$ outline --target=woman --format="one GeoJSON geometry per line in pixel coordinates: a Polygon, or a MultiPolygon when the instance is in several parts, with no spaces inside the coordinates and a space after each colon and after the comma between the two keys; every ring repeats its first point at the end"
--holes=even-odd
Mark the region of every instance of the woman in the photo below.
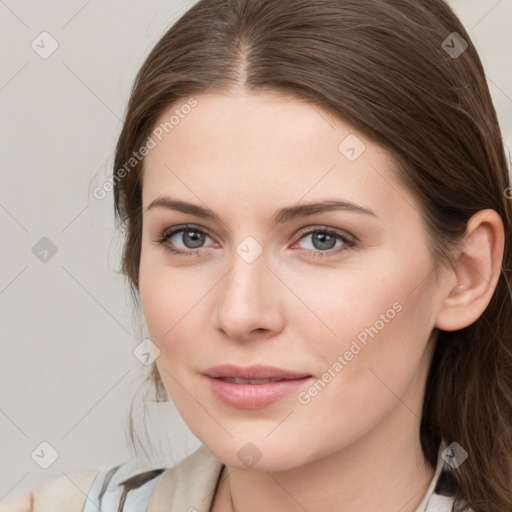
{"type": "Polygon", "coordinates": [[[452,510],[495,512],[512,509],[512,385],[511,224],[510,179],[500,130],[479,57],[460,21],[442,0],[200,0],[161,38],[138,73],[117,147],[113,180],[116,214],[126,232],[122,269],[142,307],[155,356],[151,377],[160,396],[168,395],[203,446],[175,467],[126,475],[120,466],[81,476],[81,494],[59,479],[34,489],[32,509],[98,510],[281,511],[317,510],[430,512],[452,510]]]}

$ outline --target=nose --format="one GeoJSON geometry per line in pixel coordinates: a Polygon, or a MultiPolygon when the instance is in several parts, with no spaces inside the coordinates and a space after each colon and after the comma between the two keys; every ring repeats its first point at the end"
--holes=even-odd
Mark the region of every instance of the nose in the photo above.
{"type": "Polygon", "coordinates": [[[266,338],[274,336],[283,329],[284,319],[281,300],[282,294],[285,288],[268,265],[268,261],[263,251],[254,261],[246,260],[237,253],[232,257],[232,266],[217,287],[215,315],[216,328],[220,330],[227,336],[235,340],[246,341],[257,338],[266,338]]]}

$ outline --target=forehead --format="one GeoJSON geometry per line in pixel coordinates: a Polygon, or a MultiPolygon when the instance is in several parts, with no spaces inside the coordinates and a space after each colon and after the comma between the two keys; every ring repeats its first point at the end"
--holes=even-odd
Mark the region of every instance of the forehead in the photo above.
{"type": "Polygon", "coordinates": [[[160,140],[154,137],[156,145],[145,158],[143,185],[143,207],[159,195],[167,194],[188,200],[212,198],[229,199],[230,204],[238,202],[247,204],[262,198],[284,202],[333,198],[341,198],[360,203],[374,209],[409,208],[413,200],[397,181],[393,161],[387,152],[328,111],[297,98],[265,94],[251,95],[241,92],[217,94],[211,93],[194,96],[196,104],[193,108],[183,108],[188,99],[179,102],[161,115],[156,125],[165,128],[160,140]]]}
{"type": "MultiPolygon", "coordinates": [[[[223,94],[207,93],[195,97],[197,105],[181,118],[174,116],[174,126],[163,135],[163,143],[147,158],[161,157],[163,152],[179,147],[184,153],[197,150],[193,156],[197,159],[218,155],[225,160],[234,154],[245,153],[247,162],[253,154],[261,158],[270,152],[274,156],[280,156],[289,159],[311,156],[316,150],[320,151],[330,145],[335,155],[337,151],[336,139],[352,130],[340,120],[337,120],[328,112],[301,99],[269,93],[255,95],[237,91],[223,94]],[[266,149],[265,153],[260,152],[263,144],[266,149]]],[[[156,124],[163,127],[173,114],[185,108],[187,101],[183,100],[162,114],[156,124]]]]}

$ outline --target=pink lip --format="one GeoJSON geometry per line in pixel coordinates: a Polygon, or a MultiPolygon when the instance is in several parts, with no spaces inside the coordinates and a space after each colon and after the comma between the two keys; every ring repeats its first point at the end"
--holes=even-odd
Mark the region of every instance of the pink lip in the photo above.
{"type": "Polygon", "coordinates": [[[228,365],[223,365],[212,368],[204,372],[211,390],[214,395],[226,404],[243,409],[258,409],[271,404],[302,387],[312,376],[308,374],[293,372],[273,367],[267,367],[258,365],[244,368],[228,365]],[[249,379],[281,379],[274,382],[259,384],[239,384],[225,381],[220,379],[230,377],[249,379]]]}

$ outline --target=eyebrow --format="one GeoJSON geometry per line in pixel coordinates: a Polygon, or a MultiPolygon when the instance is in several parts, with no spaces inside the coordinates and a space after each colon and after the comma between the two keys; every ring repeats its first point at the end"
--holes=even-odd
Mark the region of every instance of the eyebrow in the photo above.
{"type": "MultiPolygon", "coordinates": [[[[374,211],[351,202],[343,200],[327,200],[319,202],[306,203],[282,208],[275,213],[272,219],[272,226],[294,220],[329,211],[344,210],[372,216],[378,219],[378,215],[374,211]]],[[[220,219],[211,209],[194,204],[166,197],[161,197],[152,201],[146,209],[145,212],[158,207],[193,215],[200,218],[208,219],[214,221],[220,221],[220,219]]]]}

